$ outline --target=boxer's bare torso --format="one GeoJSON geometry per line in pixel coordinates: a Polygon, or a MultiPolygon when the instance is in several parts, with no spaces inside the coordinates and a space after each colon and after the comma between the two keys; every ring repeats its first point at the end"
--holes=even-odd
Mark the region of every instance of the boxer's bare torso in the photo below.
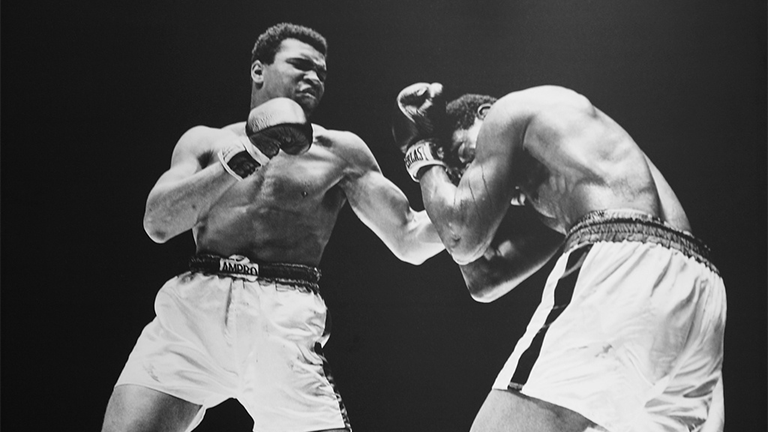
{"type": "Polygon", "coordinates": [[[238,141],[248,141],[241,122],[223,128],[195,127],[184,134],[175,148],[170,169],[161,176],[148,198],[144,224],[149,236],[159,243],[191,229],[194,235],[198,251],[226,256],[237,254],[258,262],[277,262],[318,266],[340,211],[347,200],[361,221],[373,231],[398,258],[411,263],[419,263],[441,251],[443,247],[425,213],[412,211],[404,194],[383,176],[377,162],[364,142],[353,133],[326,129],[313,124],[314,141],[308,151],[299,155],[290,155],[281,151],[252,174],[239,181],[226,173],[216,153],[238,141]]]}
{"type": "MultiPolygon", "coordinates": [[[[293,156],[281,153],[252,175],[235,184],[221,195],[201,217],[193,229],[199,251],[211,252],[225,256],[240,254],[261,262],[289,262],[315,266],[319,264],[324,249],[329,239],[339,212],[346,200],[341,183],[346,174],[345,167],[347,163],[343,157],[344,133],[315,127],[315,139],[311,148],[304,154],[293,156]]],[[[226,127],[227,131],[242,135],[243,127],[241,123],[226,127]]],[[[219,163],[215,157],[209,157],[209,163],[219,163]]]]}
{"type": "Polygon", "coordinates": [[[522,149],[513,160],[510,170],[522,172],[517,183],[530,206],[538,212],[547,225],[563,234],[579,219],[591,211],[617,209],[635,210],[658,217],[676,228],[688,231],[690,227],[681,205],[665,180],[625,130],[613,120],[593,106],[586,98],[572,91],[556,87],[540,87],[528,90],[531,94],[522,96],[536,101],[532,105],[532,112],[525,128],[522,149]]]}
{"type": "MultiPolygon", "coordinates": [[[[524,208],[507,207],[496,211],[504,213],[495,231],[487,232],[478,224],[469,229],[494,237],[482,257],[460,267],[473,296],[488,301],[498,298],[541,267],[559,248],[563,236],[584,216],[593,211],[632,211],[654,216],[676,229],[690,232],[691,228],[681,204],[666,180],[626,131],[612,119],[596,108],[584,97],[572,91],[558,87],[538,87],[511,94],[498,100],[489,111],[477,138],[478,154],[473,169],[468,169],[461,181],[472,185],[476,207],[493,208],[484,204],[485,199],[502,204],[510,197],[524,208]],[[531,222],[537,218],[561,236],[557,237],[541,232],[531,222]],[[503,187],[494,188],[492,177],[499,177],[503,187]],[[506,156],[506,165],[496,162],[506,156]],[[528,213],[529,220],[516,211],[528,213]],[[479,190],[485,190],[490,193],[485,197],[479,190]]],[[[588,418],[563,406],[517,392],[493,390],[489,395],[473,424],[471,431],[503,430],[510,424],[541,431],[588,431],[600,429],[588,418]]],[[[715,389],[712,415],[705,428],[715,428],[722,424],[722,387],[715,389]]],[[[624,269],[612,275],[602,277],[621,280],[624,269]]],[[[655,337],[650,332],[641,338],[655,337]]],[[[579,326],[577,338],[583,335],[579,326]]],[[[595,322],[606,323],[598,317],[595,322]]],[[[557,353],[569,352],[567,348],[557,353]]]]}
{"type": "MultiPolygon", "coordinates": [[[[309,28],[284,23],[272,27],[261,35],[253,49],[250,67],[251,87],[248,138],[243,121],[220,129],[197,125],[184,133],[174,147],[170,167],[160,176],[147,197],[143,223],[144,229],[153,241],[161,243],[192,230],[198,251],[223,255],[245,255],[252,261],[318,265],[342,207],[347,201],[358,217],[399,259],[417,265],[444,249],[426,214],[412,210],[405,195],[384,176],[366,143],[350,132],[327,131],[317,126],[313,127],[313,144],[302,154],[305,141],[292,135],[282,128],[273,129],[269,136],[258,136],[264,126],[292,125],[300,130],[323,97],[327,72],[325,57],[327,46],[323,37],[309,28]],[[286,97],[301,106],[304,116],[283,101],[273,102],[286,97]],[[276,155],[270,141],[281,148],[276,155]]],[[[191,401],[180,399],[163,390],[131,384],[117,386],[110,398],[103,426],[103,431],[126,430],[137,427],[179,431],[189,429],[202,407],[191,401]]],[[[204,387],[200,380],[194,379],[184,385],[204,387]]],[[[323,385],[319,381],[306,386],[323,385]]]]}
{"type": "Polygon", "coordinates": [[[492,301],[503,295],[543,266],[557,251],[566,232],[584,215],[597,210],[630,210],[658,217],[677,229],[690,231],[688,220],[674,193],[661,174],[623,128],[596,108],[583,96],[562,87],[544,86],[508,94],[494,103],[483,120],[478,119],[470,129],[459,129],[453,135],[453,151],[468,165],[458,185],[454,186],[440,168],[429,170],[421,179],[426,208],[453,258],[459,264],[471,294],[477,301],[492,301]]]}

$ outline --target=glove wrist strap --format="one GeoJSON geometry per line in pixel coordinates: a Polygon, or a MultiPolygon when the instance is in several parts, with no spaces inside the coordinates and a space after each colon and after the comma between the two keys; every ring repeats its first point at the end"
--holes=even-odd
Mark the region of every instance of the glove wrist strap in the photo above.
{"type": "Polygon", "coordinates": [[[231,175],[239,181],[252,174],[269,160],[267,157],[261,154],[252,145],[239,141],[237,144],[220,150],[217,154],[219,160],[225,170],[231,175]]]}
{"type": "Polygon", "coordinates": [[[425,169],[432,166],[441,166],[448,172],[448,167],[440,157],[436,150],[435,145],[431,140],[421,140],[407,149],[404,160],[407,170],[413,180],[418,182],[425,169]]]}

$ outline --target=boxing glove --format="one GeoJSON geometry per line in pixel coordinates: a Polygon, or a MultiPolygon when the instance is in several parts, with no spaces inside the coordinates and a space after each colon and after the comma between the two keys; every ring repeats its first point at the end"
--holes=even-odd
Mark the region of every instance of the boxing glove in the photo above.
{"type": "Polygon", "coordinates": [[[299,104],[289,98],[274,98],[260,105],[250,111],[246,125],[246,134],[253,145],[269,158],[274,157],[281,150],[290,155],[296,155],[306,152],[310,147],[313,141],[312,125],[307,119],[303,110],[299,104]]]}
{"type": "Polygon", "coordinates": [[[418,182],[423,173],[422,169],[432,166],[440,166],[450,173],[450,169],[443,160],[442,149],[431,139],[424,139],[411,145],[406,151],[404,160],[407,171],[413,180],[418,182]]]}
{"type": "Polygon", "coordinates": [[[445,131],[446,116],[445,111],[445,102],[443,94],[443,86],[438,83],[416,83],[405,88],[397,95],[396,106],[392,121],[392,133],[396,144],[402,153],[406,153],[411,145],[421,140],[431,138],[441,138],[441,134],[445,131]]]}
{"type": "Polygon", "coordinates": [[[238,180],[240,180],[254,173],[260,167],[268,162],[269,158],[253,146],[245,137],[241,137],[230,145],[220,150],[217,154],[219,161],[227,172],[238,180]]]}

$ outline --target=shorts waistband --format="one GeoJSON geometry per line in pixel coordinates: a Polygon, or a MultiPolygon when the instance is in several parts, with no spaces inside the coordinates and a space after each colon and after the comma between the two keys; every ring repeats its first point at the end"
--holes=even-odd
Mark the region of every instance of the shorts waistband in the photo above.
{"type": "Polygon", "coordinates": [[[233,255],[227,258],[211,254],[196,254],[189,259],[189,267],[191,271],[227,275],[234,275],[253,276],[263,279],[277,280],[283,282],[317,287],[321,276],[320,269],[299,264],[283,263],[260,263],[252,262],[246,257],[238,255],[233,255]]]}
{"type": "Polygon", "coordinates": [[[700,240],[689,233],[673,228],[658,218],[647,214],[633,211],[611,210],[601,210],[588,213],[583,217],[568,231],[564,244],[564,250],[568,251],[585,245],[600,242],[619,242],[628,241],[658,244],[667,248],[676,250],[708,266],[712,271],[719,272],[710,260],[710,249],[700,240]]]}

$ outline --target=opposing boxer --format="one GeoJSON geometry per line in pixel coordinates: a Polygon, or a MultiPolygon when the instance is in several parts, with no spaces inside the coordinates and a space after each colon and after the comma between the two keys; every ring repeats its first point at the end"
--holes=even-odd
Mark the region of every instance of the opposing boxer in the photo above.
{"type": "Polygon", "coordinates": [[[460,266],[471,295],[480,302],[493,301],[508,292],[559,253],[545,286],[542,300],[474,420],[472,431],[698,431],[708,417],[714,418],[716,431],[722,418],[721,374],[726,307],[725,287],[702,242],[693,236],[684,210],[666,180],[624,129],[577,92],[552,85],[513,92],[499,99],[481,95],[465,95],[446,105],[441,84],[418,83],[403,90],[398,97],[393,130],[398,145],[406,154],[407,171],[420,184],[426,209],[448,251],[460,266]]]}
{"type": "Polygon", "coordinates": [[[319,291],[319,263],[341,208],[348,201],[356,214],[402,260],[418,264],[444,249],[425,213],[412,211],[404,194],[384,177],[365,143],[353,133],[325,129],[307,120],[322,98],[325,88],[327,43],[314,29],[282,23],[267,30],[255,43],[251,66],[251,110],[246,121],[219,128],[196,126],[184,134],[174,148],[170,169],[163,174],[148,195],[143,227],[158,244],[192,229],[198,251],[190,261],[190,271],[169,280],[156,295],[156,317],[142,332],[116,384],[107,407],[103,431],[182,431],[194,429],[208,409],[229,398],[236,398],[254,419],[254,430],[268,432],[336,430],[351,430],[341,398],[335,388],[321,350],[331,331],[326,326],[327,310],[319,291]]]}

